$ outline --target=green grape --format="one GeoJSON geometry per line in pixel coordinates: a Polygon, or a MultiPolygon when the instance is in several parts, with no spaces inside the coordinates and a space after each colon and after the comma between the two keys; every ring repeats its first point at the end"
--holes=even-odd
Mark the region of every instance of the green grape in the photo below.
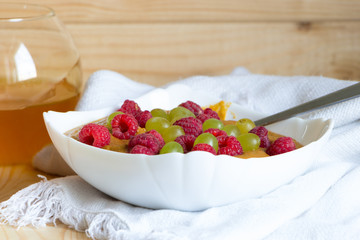
{"type": "Polygon", "coordinates": [[[185,133],[182,127],[177,125],[173,125],[167,128],[162,129],[162,131],[160,131],[160,133],[162,136],[166,144],[167,143],[175,140],[178,136],[185,135],[185,133]]]}
{"type": "Polygon", "coordinates": [[[169,141],[171,142],[166,143],[160,151],[160,154],[163,154],[175,152],[184,153],[183,148],[179,143],[173,141],[169,141]]]}
{"type": "Polygon", "coordinates": [[[202,133],[195,139],[194,146],[197,144],[201,143],[205,143],[210,145],[214,148],[217,153],[218,149],[218,141],[216,137],[210,133],[202,133]]]}
{"type": "Polygon", "coordinates": [[[169,119],[171,123],[173,123],[178,120],[182,118],[189,117],[195,117],[194,113],[193,113],[189,110],[183,107],[179,106],[179,107],[174,108],[170,111],[169,115],[169,119]]]}
{"type": "Polygon", "coordinates": [[[169,121],[167,119],[160,117],[152,117],[146,122],[145,127],[147,131],[154,130],[161,132],[163,129],[167,128],[171,125],[169,121]]]}
{"type": "Polygon", "coordinates": [[[244,133],[237,137],[237,138],[241,145],[243,149],[243,151],[250,151],[258,149],[260,145],[260,138],[256,134],[250,133],[244,133]]]}
{"type": "Polygon", "coordinates": [[[158,108],[154,108],[156,109],[151,110],[151,113],[152,117],[162,117],[169,120],[169,117],[166,111],[162,109],[158,108]]]}
{"type": "Polygon", "coordinates": [[[247,118],[245,118],[238,120],[236,123],[236,125],[239,129],[241,133],[247,133],[252,129],[255,127],[255,123],[251,120],[247,118]]]}
{"type": "Polygon", "coordinates": [[[221,130],[223,130],[228,134],[226,135],[231,136],[238,137],[241,133],[238,127],[234,125],[225,125],[223,129],[221,130]]]}
{"type": "Polygon", "coordinates": [[[124,113],[120,111],[117,111],[112,113],[108,116],[107,121],[107,123],[106,124],[109,129],[113,128],[112,127],[111,122],[115,116],[120,114],[124,114],[124,113]]]}
{"type": "Polygon", "coordinates": [[[204,131],[210,128],[218,129],[222,130],[224,127],[224,125],[222,121],[217,119],[212,118],[207,120],[203,123],[202,129],[203,127],[203,131],[204,131]]]}

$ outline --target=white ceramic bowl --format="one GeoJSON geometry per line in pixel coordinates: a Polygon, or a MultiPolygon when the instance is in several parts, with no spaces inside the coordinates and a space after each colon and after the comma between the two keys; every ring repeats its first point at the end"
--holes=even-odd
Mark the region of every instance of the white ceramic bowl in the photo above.
{"type": "MultiPolygon", "coordinates": [[[[64,159],[77,174],[90,184],[101,191],[117,199],[139,206],[157,209],[163,208],[190,211],[202,210],[211,207],[223,205],[246,199],[259,197],[290,181],[309,170],[314,163],[317,154],[328,139],[333,126],[332,120],[305,120],[298,118],[294,118],[267,126],[269,130],[292,137],[305,146],[294,151],[279,155],[263,158],[241,159],[224,155],[216,156],[206,152],[191,152],[187,154],[174,153],[154,156],[122,153],[100,149],[84,144],[64,135],[65,132],[82,124],[101,118],[112,112],[114,108],[96,111],[60,113],[51,111],[44,114],[44,119],[50,136],[54,144],[64,159]]],[[[186,86],[180,85],[174,85],[166,89],[157,89],[135,100],[142,109],[164,108],[170,109],[187,100],[192,100],[203,106],[215,103],[220,100],[204,93],[194,92],[186,86]]],[[[236,105],[232,104],[227,115],[227,119],[249,118],[255,120],[263,116],[236,105]]]]}

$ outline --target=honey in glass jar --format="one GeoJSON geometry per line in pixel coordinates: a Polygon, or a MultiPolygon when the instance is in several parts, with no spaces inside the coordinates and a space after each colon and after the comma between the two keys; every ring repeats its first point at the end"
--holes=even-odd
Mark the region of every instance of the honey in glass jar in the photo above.
{"type": "Polygon", "coordinates": [[[0,165],[17,164],[30,164],[34,155],[51,141],[48,135],[42,116],[43,112],[51,110],[64,112],[74,109],[78,100],[82,85],[82,78],[79,54],[71,37],[57,17],[54,11],[48,7],[32,4],[10,3],[0,3],[0,127],[0,165]]]}

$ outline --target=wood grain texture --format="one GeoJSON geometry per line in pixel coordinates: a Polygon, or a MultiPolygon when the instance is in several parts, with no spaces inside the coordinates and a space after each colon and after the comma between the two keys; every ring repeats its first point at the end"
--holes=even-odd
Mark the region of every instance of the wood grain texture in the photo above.
{"type": "Polygon", "coordinates": [[[196,74],[215,75],[228,73],[236,66],[243,66],[255,73],[285,75],[321,75],[341,79],[360,80],[359,60],[360,22],[360,0],[320,0],[312,1],[296,0],[292,1],[280,0],[223,0],[174,0],[170,1],[162,0],[74,0],[38,0],[35,2],[52,7],[70,30],[80,51],[83,65],[85,82],[95,70],[108,69],[119,72],[134,80],[159,86],[163,84],[196,74]]]}
{"type": "Polygon", "coordinates": [[[360,2],[356,0],[316,0],[312,1],[296,0],[289,1],[285,0],[206,0],[105,0],[37,0],[36,2],[53,7],[61,18],[67,23],[85,23],[144,22],[216,22],[255,21],[313,21],[336,20],[349,20],[360,19],[360,2]]]}
{"type": "Polygon", "coordinates": [[[94,24],[90,25],[72,24],[68,25],[81,54],[85,80],[92,72],[102,69],[110,69],[121,73],[134,80],[159,86],[163,84],[193,75],[204,75],[227,74],[236,66],[244,66],[254,73],[284,75],[319,75],[341,79],[355,80],[360,78],[360,22],[355,21],[346,23],[340,22],[296,23],[291,22],[275,23],[233,23],[221,24],[205,23],[189,24],[185,23],[133,24],[94,24]]]}
{"type": "MultiPolygon", "coordinates": [[[[59,222],[56,226],[50,225],[46,227],[39,228],[29,227],[23,227],[19,229],[8,225],[0,225],[0,239],[5,240],[35,240],[42,239],[46,240],[50,239],[54,240],[58,240],[89,239],[85,233],[79,232],[69,228],[65,225],[59,222]]],[[[37,175],[41,175],[51,179],[55,177],[33,169],[32,167],[25,165],[19,165],[15,166],[0,166],[0,202],[7,200],[16,192],[32,184],[43,180],[37,175]]]]}
{"type": "Polygon", "coordinates": [[[0,202],[7,200],[12,195],[21,189],[26,187],[43,179],[38,176],[40,174],[52,178],[50,176],[38,171],[36,171],[31,167],[27,165],[17,165],[15,166],[0,166],[0,202]]]}
{"type": "Polygon", "coordinates": [[[40,228],[28,227],[23,227],[19,229],[10,226],[4,225],[0,225],[0,239],[5,240],[64,240],[85,240],[91,239],[86,236],[86,233],[78,232],[69,228],[65,224],[60,223],[55,226],[48,226],[40,228]]]}

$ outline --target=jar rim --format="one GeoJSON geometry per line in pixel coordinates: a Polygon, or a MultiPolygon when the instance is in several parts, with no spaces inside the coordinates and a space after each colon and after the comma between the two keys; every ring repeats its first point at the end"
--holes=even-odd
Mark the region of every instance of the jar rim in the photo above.
{"type": "Polygon", "coordinates": [[[55,15],[55,11],[51,8],[47,6],[38,4],[27,3],[17,2],[16,3],[12,2],[0,2],[0,22],[15,22],[30,21],[37,20],[45,18],[54,17],[55,15]]]}

